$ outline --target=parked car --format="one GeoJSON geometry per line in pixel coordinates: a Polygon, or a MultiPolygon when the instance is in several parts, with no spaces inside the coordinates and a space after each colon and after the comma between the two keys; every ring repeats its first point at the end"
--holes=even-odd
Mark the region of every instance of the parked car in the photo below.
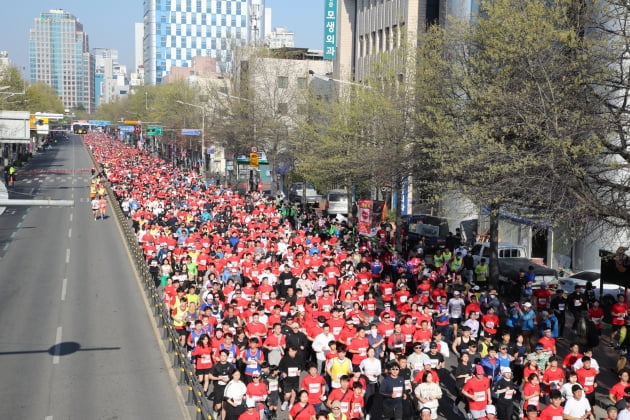
{"type": "MultiPolygon", "coordinates": [[[[504,258],[528,258],[527,252],[525,247],[520,245],[506,242],[498,242],[498,255],[499,259],[504,258]]],[[[479,264],[482,258],[485,258],[488,263],[490,256],[490,242],[483,242],[481,243],[477,243],[472,247],[471,252],[475,265],[479,264]]]]}
{"type": "Polygon", "coordinates": [[[288,197],[291,202],[302,203],[304,195],[306,198],[306,203],[311,205],[318,204],[322,197],[315,189],[314,184],[307,182],[305,186],[302,182],[298,182],[290,185],[288,193],[288,197]]]}
{"type": "Polygon", "coordinates": [[[568,294],[572,293],[577,285],[584,287],[586,286],[587,282],[591,282],[595,296],[598,300],[602,296],[609,300],[609,295],[613,302],[617,299],[617,295],[625,292],[624,288],[617,285],[604,283],[603,294],[601,294],[601,286],[600,269],[592,269],[575,273],[567,277],[559,278],[559,287],[568,294]]]}
{"type": "Polygon", "coordinates": [[[346,190],[340,189],[333,189],[328,192],[326,197],[327,201],[327,213],[331,215],[335,215],[340,214],[344,215],[348,214],[348,194],[346,190]]]}
{"type": "Polygon", "coordinates": [[[557,270],[540,265],[527,258],[515,257],[500,257],[498,261],[499,263],[499,280],[505,284],[510,280],[518,277],[520,270],[527,270],[532,266],[535,277],[533,284],[533,288],[538,288],[544,282],[547,286],[556,287],[559,283],[558,274],[557,270]]]}

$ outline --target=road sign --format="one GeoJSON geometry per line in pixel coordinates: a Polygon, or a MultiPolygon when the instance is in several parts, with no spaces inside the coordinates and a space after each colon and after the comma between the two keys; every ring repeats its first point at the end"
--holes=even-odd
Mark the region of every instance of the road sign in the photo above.
{"type": "Polygon", "coordinates": [[[141,122],[137,120],[124,120],[123,123],[125,125],[136,125],[141,124],[141,122]]]}
{"type": "Polygon", "coordinates": [[[118,126],[118,128],[120,132],[133,133],[134,131],[134,126],[124,125],[122,126],[118,126]]]}
{"type": "Polygon", "coordinates": [[[201,133],[201,131],[197,129],[182,129],[181,132],[182,135],[200,135],[201,133]]]}
{"type": "Polygon", "coordinates": [[[161,126],[148,126],[147,129],[147,135],[152,136],[159,136],[163,135],[163,127],[161,126]]]}
{"type": "Polygon", "coordinates": [[[259,157],[258,153],[252,153],[254,152],[250,153],[250,166],[253,167],[259,167],[259,157]]]}

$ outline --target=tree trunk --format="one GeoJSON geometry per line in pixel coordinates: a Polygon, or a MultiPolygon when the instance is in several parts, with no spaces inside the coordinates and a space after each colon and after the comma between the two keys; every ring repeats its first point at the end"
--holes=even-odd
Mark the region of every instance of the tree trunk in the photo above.
{"type": "Polygon", "coordinates": [[[490,204],[490,224],[489,228],[490,238],[490,250],[489,273],[488,283],[490,288],[498,288],[499,282],[499,273],[498,250],[499,222],[499,214],[500,204],[490,204]]]}

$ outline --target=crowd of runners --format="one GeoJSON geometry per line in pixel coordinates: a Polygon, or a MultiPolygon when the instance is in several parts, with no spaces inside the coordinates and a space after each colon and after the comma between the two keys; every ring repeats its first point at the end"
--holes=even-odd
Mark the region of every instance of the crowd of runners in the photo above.
{"type": "MultiPolygon", "coordinates": [[[[591,347],[599,345],[604,313],[591,292],[578,288],[570,296],[543,285],[534,291],[527,290],[531,274],[524,271],[513,281],[510,296],[498,296],[496,290],[483,286],[485,273],[465,272],[468,249],[456,241],[429,265],[424,262],[428,250],[401,255],[394,250],[394,226],[384,225],[375,238],[359,238],[350,223],[331,218],[310,208],[294,213],[280,197],[265,197],[258,191],[242,194],[225,185],[204,181],[194,171],[178,169],[156,157],[96,132],[84,136],[123,212],[132,224],[150,271],[172,317],[172,323],[195,368],[201,385],[214,406],[216,419],[275,419],[282,413],[291,419],[434,419],[449,413],[476,419],[594,420],[593,405],[600,404],[610,418],[630,419],[630,387],[628,371],[619,368],[619,382],[604,392],[604,398],[595,399],[601,367],[591,347]],[[580,337],[580,343],[559,343],[565,336],[580,337]],[[458,358],[453,370],[446,362],[458,358]]],[[[608,345],[624,348],[628,308],[622,295],[611,309],[612,334],[608,345]]]]}

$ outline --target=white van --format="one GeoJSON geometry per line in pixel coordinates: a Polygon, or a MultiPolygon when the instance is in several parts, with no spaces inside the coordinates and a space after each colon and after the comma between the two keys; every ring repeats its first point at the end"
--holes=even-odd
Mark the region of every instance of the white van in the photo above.
{"type": "Polygon", "coordinates": [[[346,190],[340,189],[329,190],[326,197],[327,201],[327,213],[334,215],[340,214],[344,214],[344,215],[348,213],[348,195],[346,190]]]}
{"type": "MultiPolygon", "coordinates": [[[[525,247],[517,244],[502,242],[498,242],[498,258],[528,258],[527,252],[525,247]]],[[[490,258],[490,242],[485,242],[483,243],[476,243],[470,252],[473,257],[475,266],[477,265],[483,257],[488,262],[490,258]]]]}

